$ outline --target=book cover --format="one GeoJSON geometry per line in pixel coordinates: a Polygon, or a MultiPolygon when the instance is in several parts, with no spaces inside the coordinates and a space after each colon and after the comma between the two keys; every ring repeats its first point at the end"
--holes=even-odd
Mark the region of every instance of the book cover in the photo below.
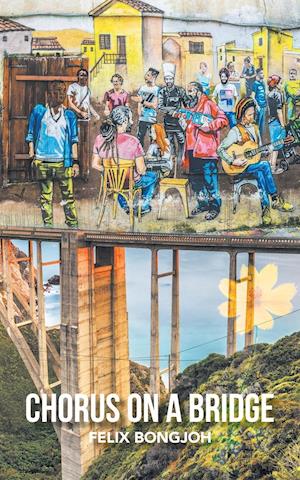
{"type": "Polygon", "coordinates": [[[298,179],[300,156],[300,10],[298,1],[245,0],[236,2],[170,1],[111,0],[80,3],[12,0],[1,4],[0,31],[0,145],[1,162],[0,203],[0,437],[0,479],[7,480],[211,480],[295,480],[300,478],[299,367],[299,298],[298,257],[300,245],[298,179]]]}

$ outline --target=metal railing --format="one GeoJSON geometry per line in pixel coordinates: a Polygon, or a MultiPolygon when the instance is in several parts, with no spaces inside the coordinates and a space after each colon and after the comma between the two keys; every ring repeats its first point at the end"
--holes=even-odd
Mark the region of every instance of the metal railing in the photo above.
{"type": "Polygon", "coordinates": [[[126,54],[113,54],[103,53],[102,55],[90,71],[91,77],[94,78],[98,75],[99,71],[103,68],[103,65],[108,64],[120,65],[123,64],[123,65],[127,64],[127,58],[126,54]]]}

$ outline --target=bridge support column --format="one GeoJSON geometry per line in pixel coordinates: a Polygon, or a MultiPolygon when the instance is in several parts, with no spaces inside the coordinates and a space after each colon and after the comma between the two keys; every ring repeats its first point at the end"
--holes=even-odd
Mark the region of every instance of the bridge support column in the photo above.
{"type": "Polygon", "coordinates": [[[160,370],[159,347],[159,311],[158,288],[158,250],[154,248],[151,252],[152,257],[151,258],[151,329],[150,370],[150,390],[151,394],[160,394],[160,370]]]}
{"type": "Polygon", "coordinates": [[[170,391],[174,388],[176,376],[179,374],[180,368],[180,329],[179,320],[180,316],[179,307],[179,250],[173,250],[173,265],[172,288],[172,313],[171,336],[171,347],[170,370],[170,379],[169,383],[170,387],[170,391]]]}
{"type": "Polygon", "coordinates": [[[248,257],[248,273],[247,292],[246,315],[245,340],[245,348],[246,348],[254,343],[254,316],[255,300],[254,296],[255,278],[255,252],[249,252],[248,257]]]}
{"type": "Polygon", "coordinates": [[[127,322],[125,275],[125,257],[124,250],[120,248],[97,249],[96,264],[94,260],[94,248],[80,244],[78,235],[74,232],[67,232],[62,236],[61,249],[61,284],[62,306],[61,343],[61,367],[62,392],[74,395],[78,393],[87,395],[117,393],[121,399],[120,409],[122,418],[119,424],[103,424],[77,423],[63,424],[61,430],[62,476],[63,480],[79,480],[100,451],[98,444],[89,442],[89,432],[98,430],[109,431],[127,424],[125,406],[129,391],[128,329],[127,322]]]}
{"type": "Polygon", "coordinates": [[[230,251],[229,278],[228,304],[228,313],[227,336],[227,357],[233,355],[236,351],[236,326],[237,304],[237,251],[230,251]]]}

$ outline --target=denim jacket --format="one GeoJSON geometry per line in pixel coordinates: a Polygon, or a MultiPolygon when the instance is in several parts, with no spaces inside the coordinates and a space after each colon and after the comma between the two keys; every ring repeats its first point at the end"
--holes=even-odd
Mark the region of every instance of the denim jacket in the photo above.
{"type": "MultiPolygon", "coordinates": [[[[73,167],[72,146],[74,143],[78,143],[78,131],[77,118],[74,112],[68,109],[64,109],[64,116],[66,121],[67,129],[65,145],[64,150],[64,168],[73,167]]],[[[47,109],[43,104],[37,104],[33,109],[30,115],[26,139],[27,143],[33,142],[36,150],[39,137],[41,126],[42,119],[47,109]]]]}

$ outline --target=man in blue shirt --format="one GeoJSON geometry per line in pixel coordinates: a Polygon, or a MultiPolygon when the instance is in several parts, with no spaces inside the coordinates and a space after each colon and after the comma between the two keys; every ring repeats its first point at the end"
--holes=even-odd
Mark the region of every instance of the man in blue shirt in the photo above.
{"type": "Polygon", "coordinates": [[[43,221],[45,227],[51,227],[53,223],[53,182],[55,178],[58,182],[61,192],[66,224],[70,227],[78,228],[78,221],[73,192],[73,176],[79,176],[78,153],[77,152],[78,136],[77,119],[74,112],[64,107],[63,103],[66,96],[66,84],[61,81],[54,81],[49,83],[48,92],[48,105],[37,104],[33,109],[30,115],[26,140],[29,145],[29,154],[33,161],[33,167],[36,177],[40,181],[41,193],[40,202],[43,221]]]}
{"type": "Polygon", "coordinates": [[[261,137],[263,137],[264,129],[265,129],[266,111],[267,106],[266,87],[264,80],[264,74],[262,68],[258,68],[256,71],[256,79],[253,84],[252,91],[252,96],[255,100],[256,104],[256,124],[258,125],[261,137]]]}
{"type": "Polygon", "coordinates": [[[247,56],[244,60],[244,64],[241,76],[241,78],[245,78],[246,94],[247,98],[251,96],[253,84],[255,80],[256,75],[255,74],[255,70],[254,66],[251,62],[251,58],[247,56]]]}

